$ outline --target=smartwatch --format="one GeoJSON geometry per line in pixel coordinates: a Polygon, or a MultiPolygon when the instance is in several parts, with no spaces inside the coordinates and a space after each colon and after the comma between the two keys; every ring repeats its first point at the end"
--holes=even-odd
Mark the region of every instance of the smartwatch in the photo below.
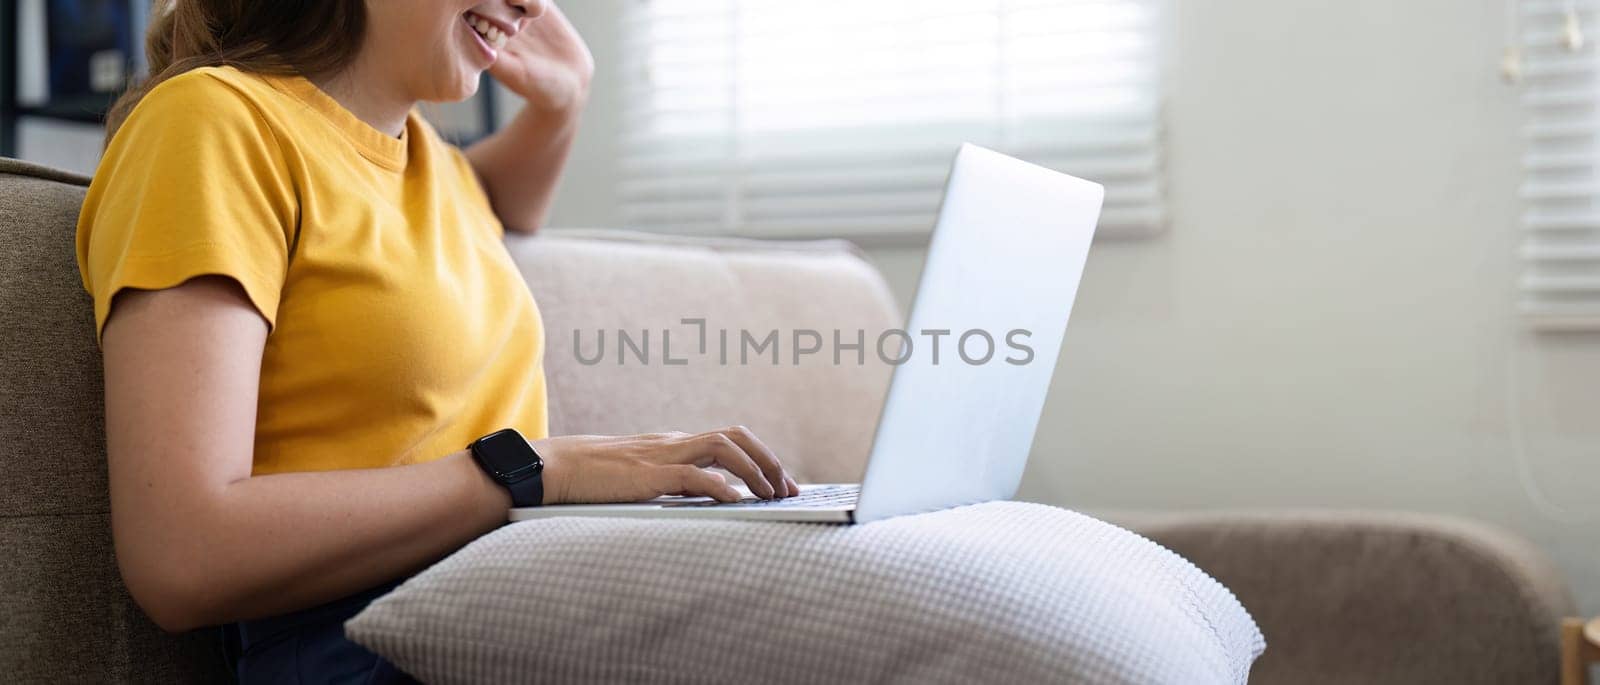
{"type": "Polygon", "coordinates": [[[513,506],[518,508],[539,506],[543,505],[542,459],[527,440],[515,428],[505,428],[478,439],[468,447],[475,461],[491,478],[510,492],[513,506]]]}

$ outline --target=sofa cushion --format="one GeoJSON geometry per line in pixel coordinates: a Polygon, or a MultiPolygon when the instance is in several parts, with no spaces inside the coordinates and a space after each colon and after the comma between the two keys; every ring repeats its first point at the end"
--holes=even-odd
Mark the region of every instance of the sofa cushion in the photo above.
{"type": "Polygon", "coordinates": [[[91,303],[79,280],[73,249],[77,214],[88,179],[8,160],[0,162],[0,280],[0,370],[0,447],[8,456],[3,462],[5,487],[0,490],[0,515],[24,515],[101,513],[107,510],[100,361],[94,341],[92,318],[85,318],[91,303]]]}
{"type": "Polygon", "coordinates": [[[1247,612],[1226,589],[1183,559],[1137,535],[1076,513],[1035,504],[996,502],[854,526],[735,522],[563,518],[516,523],[482,538],[379,599],[345,625],[348,635],[424,681],[438,683],[565,682],[952,682],[1243,683],[1264,642],[1247,612]]]}

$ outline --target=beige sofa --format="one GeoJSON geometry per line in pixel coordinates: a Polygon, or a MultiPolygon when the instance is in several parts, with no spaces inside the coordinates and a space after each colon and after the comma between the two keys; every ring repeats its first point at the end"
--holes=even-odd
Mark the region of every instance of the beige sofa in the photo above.
{"type": "MultiPolygon", "coordinates": [[[[845,243],[769,244],[691,240],[592,232],[559,234],[509,243],[546,315],[553,428],[561,432],[610,433],[671,428],[700,429],[736,421],[757,428],[805,480],[840,480],[857,476],[888,373],[883,367],[670,365],[656,364],[581,363],[573,337],[592,347],[596,331],[681,328],[681,318],[705,318],[708,329],[788,329],[808,325],[884,328],[899,319],[879,274],[845,243]]],[[[0,158],[0,680],[29,682],[215,682],[226,678],[212,632],[163,635],[132,604],[119,581],[110,546],[100,395],[101,378],[89,300],[80,287],[73,256],[73,231],[85,178],[0,158]]],[[[1252,681],[1267,683],[1556,682],[1559,618],[1573,611],[1565,586],[1545,556],[1510,534],[1465,521],[1410,514],[1275,512],[1101,514],[1181,553],[1231,588],[1259,622],[1270,647],[1254,668],[1252,681]]],[[[674,340],[674,358],[690,340],[674,340]]]]}

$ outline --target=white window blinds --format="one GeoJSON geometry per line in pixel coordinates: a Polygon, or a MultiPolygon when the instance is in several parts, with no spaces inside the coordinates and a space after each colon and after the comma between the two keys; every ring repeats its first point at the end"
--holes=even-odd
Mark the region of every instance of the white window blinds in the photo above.
{"type": "Polygon", "coordinates": [[[1520,308],[1536,328],[1600,331],[1600,172],[1600,57],[1591,38],[1572,42],[1571,28],[1600,29],[1600,3],[1593,1],[1529,0],[1521,3],[1519,39],[1522,51],[1524,88],[1522,99],[1528,113],[1525,133],[1523,238],[1519,253],[1524,266],[1519,282],[1520,308]]]}
{"type": "Polygon", "coordinates": [[[633,228],[673,232],[735,234],[765,237],[925,235],[934,220],[945,175],[959,143],[969,141],[1103,183],[1108,191],[1101,233],[1152,233],[1163,225],[1160,97],[1161,0],[630,0],[623,21],[625,102],[620,196],[625,221],[633,228]]]}

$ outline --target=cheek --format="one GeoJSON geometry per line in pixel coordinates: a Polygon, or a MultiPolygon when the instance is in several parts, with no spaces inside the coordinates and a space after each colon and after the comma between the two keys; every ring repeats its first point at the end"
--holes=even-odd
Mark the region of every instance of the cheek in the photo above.
{"type": "Polygon", "coordinates": [[[459,29],[452,26],[452,32],[440,38],[431,54],[433,58],[428,60],[426,65],[417,65],[417,74],[427,73],[429,79],[427,99],[447,101],[461,100],[473,95],[477,87],[481,69],[471,45],[464,45],[463,36],[455,33],[459,29]]]}
{"type": "Polygon", "coordinates": [[[383,58],[406,84],[411,96],[419,100],[444,101],[464,99],[473,93],[477,85],[479,73],[475,55],[463,32],[467,28],[459,13],[442,8],[440,0],[427,0],[432,7],[398,8],[387,16],[372,14],[372,29],[386,31],[387,57],[383,58]]]}
{"type": "Polygon", "coordinates": [[[373,16],[369,25],[368,47],[379,64],[387,65],[405,74],[412,74],[426,71],[432,68],[432,64],[448,56],[452,51],[449,41],[448,23],[433,17],[414,13],[405,15],[383,17],[373,16]]]}

